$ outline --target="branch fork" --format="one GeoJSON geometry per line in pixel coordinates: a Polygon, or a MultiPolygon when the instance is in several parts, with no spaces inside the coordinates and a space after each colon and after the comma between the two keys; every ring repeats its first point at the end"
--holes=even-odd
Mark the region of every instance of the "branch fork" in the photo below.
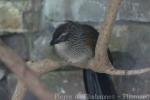
{"type": "MultiPolygon", "coordinates": [[[[46,59],[39,61],[35,62],[31,62],[25,63],[13,50],[8,47],[1,41],[0,42],[0,60],[4,62],[10,70],[18,76],[18,81],[14,95],[13,95],[11,100],[23,100],[24,97],[27,90],[28,89],[29,89],[41,100],[56,100],[56,98],[54,98],[54,93],[49,91],[47,87],[40,81],[38,77],[50,71],[60,68],[60,66],[65,65],[69,65],[67,64],[65,63],[54,61],[50,59],[46,59]]],[[[112,75],[130,75],[141,74],[146,72],[150,72],[150,67],[145,68],[141,69],[133,70],[125,70],[115,69],[109,61],[107,52],[109,41],[110,39],[113,26],[113,25],[115,21],[118,10],[121,4],[122,0],[110,0],[110,4],[108,10],[106,14],[106,18],[105,18],[103,27],[101,29],[100,36],[98,39],[98,41],[96,47],[95,57],[94,59],[90,61],[90,63],[86,65],[90,69],[97,72],[102,73],[104,73],[112,75]]],[[[77,67],[84,68],[85,65],[79,64],[68,64],[71,65],[73,65],[77,67]]]]}

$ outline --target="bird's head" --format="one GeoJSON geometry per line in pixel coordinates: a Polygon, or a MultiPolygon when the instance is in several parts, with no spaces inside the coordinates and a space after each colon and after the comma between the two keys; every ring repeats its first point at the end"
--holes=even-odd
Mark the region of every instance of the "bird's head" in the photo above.
{"type": "Polygon", "coordinates": [[[70,30],[74,30],[72,29],[75,24],[75,22],[68,21],[67,23],[59,25],[56,29],[53,34],[52,41],[51,39],[50,45],[52,45],[52,46],[56,44],[62,43],[63,42],[67,42],[69,40],[69,36],[73,34],[72,33],[70,30]]]}
{"type": "Polygon", "coordinates": [[[77,23],[79,22],[72,22],[70,21],[64,24],[59,25],[54,32],[53,35],[52,39],[50,43],[54,48],[55,51],[60,55],[68,60],[70,60],[72,62],[77,62],[82,61],[91,57],[94,55],[95,47],[98,35],[98,32],[92,27],[88,25],[77,23]]]}

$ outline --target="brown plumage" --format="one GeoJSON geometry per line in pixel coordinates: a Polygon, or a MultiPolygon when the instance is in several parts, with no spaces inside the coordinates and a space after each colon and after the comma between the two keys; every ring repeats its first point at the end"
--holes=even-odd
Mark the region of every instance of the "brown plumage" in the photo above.
{"type": "Polygon", "coordinates": [[[88,25],[82,24],[75,22],[70,22],[70,21],[64,24],[59,25],[56,29],[53,35],[53,38],[51,42],[51,45],[53,45],[59,55],[65,59],[65,60],[76,63],[77,62],[82,62],[86,61],[94,56],[96,43],[98,36],[98,32],[92,27],[88,25]]]}

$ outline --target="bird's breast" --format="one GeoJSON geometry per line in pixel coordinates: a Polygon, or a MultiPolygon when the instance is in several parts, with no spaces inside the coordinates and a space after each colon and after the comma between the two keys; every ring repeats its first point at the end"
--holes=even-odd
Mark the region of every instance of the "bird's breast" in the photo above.
{"type": "Polygon", "coordinates": [[[80,63],[86,60],[91,57],[91,51],[90,53],[88,49],[86,49],[82,48],[82,50],[80,46],[80,48],[70,47],[67,42],[63,42],[55,45],[55,49],[57,53],[60,57],[65,58],[63,59],[69,62],[76,63],[80,63]]]}

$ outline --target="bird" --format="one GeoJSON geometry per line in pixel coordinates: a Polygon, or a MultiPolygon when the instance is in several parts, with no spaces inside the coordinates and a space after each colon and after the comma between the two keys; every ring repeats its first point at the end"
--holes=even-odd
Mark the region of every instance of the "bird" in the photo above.
{"type": "Polygon", "coordinates": [[[55,31],[53,35],[52,40],[50,44],[53,46],[55,50],[58,54],[62,58],[69,62],[76,63],[81,63],[89,60],[94,57],[95,52],[95,48],[98,36],[99,33],[93,28],[91,26],[83,24],[76,22],[69,21],[65,23],[58,26],[58,27],[55,31]]]}
{"type": "MultiPolygon", "coordinates": [[[[59,25],[55,30],[53,34],[52,39],[50,43],[50,45],[54,47],[54,49],[59,56],[65,61],[73,63],[86,63],[90,60],[95,56],[95,52],[96,44],[98,39],[99,33],[96,29],[89,25],[77,22],[72,21],[68,21],[64,23],[59,25]]],[[[108,75],[107,74],[103,74],[97,73],[89,69],[83,69],[83,75],[85,87],[88,94],[95,95],[95,94],[100,95],[104,94],[107,95],[115,94],[115,92],[111,84],[113,84],[109,81],[111,81],[108,75]]],[[[111,59],[110,52],[108,48],[108,54],[111,61],[111,59]]],[[[88,99],[91,100],[95,100],[93,99],[88,99]]],[[[97,98],[96,100],[98,100],[97,98]]],[[[100,100],[102,100],[101,98],[100,100]]]]}

